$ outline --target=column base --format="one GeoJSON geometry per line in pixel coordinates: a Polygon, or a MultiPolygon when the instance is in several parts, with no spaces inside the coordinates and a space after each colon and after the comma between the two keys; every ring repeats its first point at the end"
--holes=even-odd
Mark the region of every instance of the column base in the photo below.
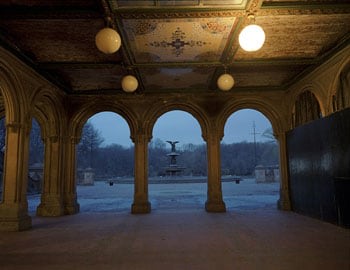
{"type": "Polygon", "coordinates": [[[37,208],[36,215],[39,216],[47,217],[54,216],[60,216],[64,215],[64,210],[62,201],[62,197],[58,195],[44,194],[42,194],[41,201],[40,205],[37,208]]]}
{"type": "Polygon", "coordinates": [[[80,209],[80,206],[77,200],[77,196],[75,192],[74,194],[69,194],[64,196],[64,207],[63,205],[64,210],[64,214],[67,215],[71,215],[79,213],[80,209]]]}
{"type": "Polygon", "coordinates": [[[226,212],[226,206],[224,202],[223,201],[219,202],[211,202],[207,201],[205,204],[205,208],[207,212],[226,212]]]}
{"type": "Polygon", "coordinates": [[[27,230],[31,228],[32,228],[32,220],[30,216],[28,214],[27,208],[27,204],[22,205],[15,203],[11,204],[3,203],[1,204],[0,205],[0,231],[20,231],[27,230]]]}
{"type": "Polygon", "coordinates": [[[67,215],[71,215],[76,214],[80,212],[80,205],[77,203],[70,205],[65,205],[64,208],[64,214],[67,215]]]}
{"type": "Polygon", "coordinates": [[[133,203],[131,209],[131,213],[134,214],[143,214],[150,213],[151,211],[151,203],[149,202],[146,202],[142,203],[133,203]]]}
{"type": "Polygon", "coordinates": [[[292,209],[291,204],[289,200],[283,200],[281,197],[277,202],[277,207],[279,210],[286,211],[291,211],[292,209]]]}
{"type": "Polygon", "coordinates": [[[42,203],[37,207],[36,214],[37,216],[48,217],[50,217],[63,216],[65,211],[64,210],[63,206],[58,204],[50,204],[42,203]]]}
{"type": "Polygon", "coordinates": [[[32,221],[30,216],[26,215],[27,216],[23,216],[16,218],[10,217],[8,218],[4,217],[0,217],[0,231],[10,232],[11,231],[20,231],[27,230],[32,228],[32,221]]]}

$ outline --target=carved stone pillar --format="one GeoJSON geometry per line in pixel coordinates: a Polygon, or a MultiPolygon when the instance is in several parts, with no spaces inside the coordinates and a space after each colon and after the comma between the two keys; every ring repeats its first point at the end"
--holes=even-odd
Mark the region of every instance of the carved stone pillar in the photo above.
{"type": "Polygon", "coordinates": [[[136,214],[137,213],[149,213],[151,210],[151,205],[148,199],[148,145],[150,137],[142,133],[138,133],[133,139],[135,144],[134,171],[135,176],[134,185],[134,200],[132,206],[131,212],[136,214]]]}
{"type": "Polygon", "coordinates": [[[63,172],[62,168],[63,152],[62,148],[63,146],[62,142],[62,138],[55,136],[49,137],[44,140],[45,148],[44,166],[43,189],[41,197],[41,202],[37,209],[37,216],[59,216],[64,215],[63,198],[63,187],[62,180],[63,172]]]}
{"type": "Polygon", "coordinates": [[[206,211],[211,212],[226,212],[226,207],[222,197],[221,174],[220,149],[221,136],[217,133],[215,128],[212,128],[209,133],[205,139],[207,144],[207,149],[208,171],[208,181],[207,200],[205,204],[206,211]]]}
{"type": "Polygon", "coordinates": [[[64,204],[64,213],[69,215],[78,213],[80,209],[80,206],[77,201],[76,184],[76,146],[79,141],[79,138],[74,137],[70,137],[66,139],[65,138],[64,142],[66,153],[64,161],[62,170],[65,171],[64,188],[64,198],[63,196],[64,204]]]}
{"type": "Polygon", "coordinates": [[[280,174],[280,197],[277,203],[278,205],[278,209],[283,210],[290,211],[291,209],[291,204],[289,186],[288,160],[287,153],[286,133],[284,132],[277,134],[276,137],[279,142],[279,152],[280,174]]]}
{"type": "Polygon", "coordinates": [[[29,146],[29,137],[30,125],[25,123],[9,123],[6,127],[6,143],[4,161],[3,190],[3,197],[0,206],[0,230],[7,231],[18,231],[31,228],[31,218],[28,214],[27,192],[28,170],[29,146]]]}

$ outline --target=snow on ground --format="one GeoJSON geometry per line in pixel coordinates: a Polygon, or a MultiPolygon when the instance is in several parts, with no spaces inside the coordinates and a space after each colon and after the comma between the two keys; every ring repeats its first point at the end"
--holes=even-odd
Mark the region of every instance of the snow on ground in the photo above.
{"type": "MultiPolygon", "coordinates": [[[[238,184],[234,182],[222,182],[223,199],[226,205],[227,211],[239,209],[241,210],[270,209],[276,209],[277,201],[279,197],[279,183],[255,183],[255,179],[245,179],[238,184]]],[[[80,212],[130,212],[131,206],[133,199],[134,188],[133,184],[115,184],[112,186],[105,182],[95,182],[94,186],[77,186],[78,201],[80,205],[80,212]]],[[[204,209],[204,205],[207,197],[207,183],[193,183],[189,184],[149,184],[149,197],[152,207],[152,211],[198,209],[204,209]]],[[[40,195],[30,195],[28,198],[29,211],[31,215],[35,214],[36,209],[40,202],[40,195]]]]}

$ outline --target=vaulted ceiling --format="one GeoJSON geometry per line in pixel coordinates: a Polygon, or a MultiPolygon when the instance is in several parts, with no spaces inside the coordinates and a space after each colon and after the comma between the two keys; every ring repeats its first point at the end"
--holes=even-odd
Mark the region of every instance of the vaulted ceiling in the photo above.
{"type": "Polygon", "coordinates": [[[350,36],[350,4],[348,0],[178,0],[169,1],[163,0],[128,1],[124,0],[74,0],[70,1],[48,0],[1,0],[0,5],[0,45],[9,50],[69,94],[121,93],[121,78],[127,74],[134,74],[139,80],[138,93],[177,92],[186,92],[197,93],[217,91],[216,80],[225,70],[235,78],[234,91],[265,90],[283,90],[338,51],[349,44],[350,36]],[[256,52],[245,52],[238,45],[238,34],[248,22],[247,14],[254,11],[256,23],[263,27],[267,38],[262,49],[256,52]],[[106,25],[107,16],[113,20],[109,23],[120,33],[122,40],[122,47],[116,54],[106,55],[95,48],[95,34],[106,25]]]}

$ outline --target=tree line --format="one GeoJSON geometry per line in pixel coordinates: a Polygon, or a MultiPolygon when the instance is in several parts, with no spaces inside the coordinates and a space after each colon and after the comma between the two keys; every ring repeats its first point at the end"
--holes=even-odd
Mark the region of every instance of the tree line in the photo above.
{"type": "MultiPolygon", "coordinates": [[[[89,121],[84,125],[81,140],[77,147],[77,170],[83,170],[90,167],[94,169],[96,179],[108,177],[133,177],[134,173],[134,146],[127,147],[117,144],[103,145],[104,140],[100,132],[89,121]]],[[[278,145],[272,135],[272,130],[266,130],[263,135],[270,140],[263,142],[259,142],[255,144],[251,142],[244,142],[228,144],[221,144],[221,165],[222,175],[251,175],[254,171],[255,165],[274,165],[278,164],[278,145]]],[[[176,149],[179,154],[177,158],[177,165],[184,167],[182,175],[203,176],[207,176],[207,157],[206,144],[184,144],[176,149]]],[[[148,167],[149,177],[162,176],[166,175],[166,169],[170,163],[170,157],[166,155],[171,151],[168,144],[162,140],[155,138],[149,144],[148,167]]],[[[44,145],[41,138],[40,125],[33,119],[30,137],[30,165],[43,162],[44,152],[44,145]]],[[[4,120],[0,120],[0,149],[3,149],[5,142],[5,133],[4,120]]]]}
{"type": "MultiPolygon", "coordinates": [[[[134,171],[134,146],[126,147],[116,144],[101,146],[104,141],[99,131],[88,121],[84,127],[81,141],[78,146],[78,167],[82,169],[90,167],[94,169],[96,178],[103,177],[133,177],[134,171]]],[[[272,134],[272,130],[268,129],[263,133],[267,141],[254,143],[250,142],[244,142],[228,144],[221,144],[221,165],[222,175],[252,175],[256,165],[262,165],[266,166],[278,164],[278,145],[272,134]]],[[[207,176],[207,157],[206,144],[193,144],[189,143],[177,148],[177,165],[184,167],[182,175],[203,176],[207,176]]],[[[148,164],[149,177],[166,176],[166,169],[170,163],[170,157],[167,155],[170,151],[168,144],[160,139],[156,138],[149,143],[148,164]]]]}

